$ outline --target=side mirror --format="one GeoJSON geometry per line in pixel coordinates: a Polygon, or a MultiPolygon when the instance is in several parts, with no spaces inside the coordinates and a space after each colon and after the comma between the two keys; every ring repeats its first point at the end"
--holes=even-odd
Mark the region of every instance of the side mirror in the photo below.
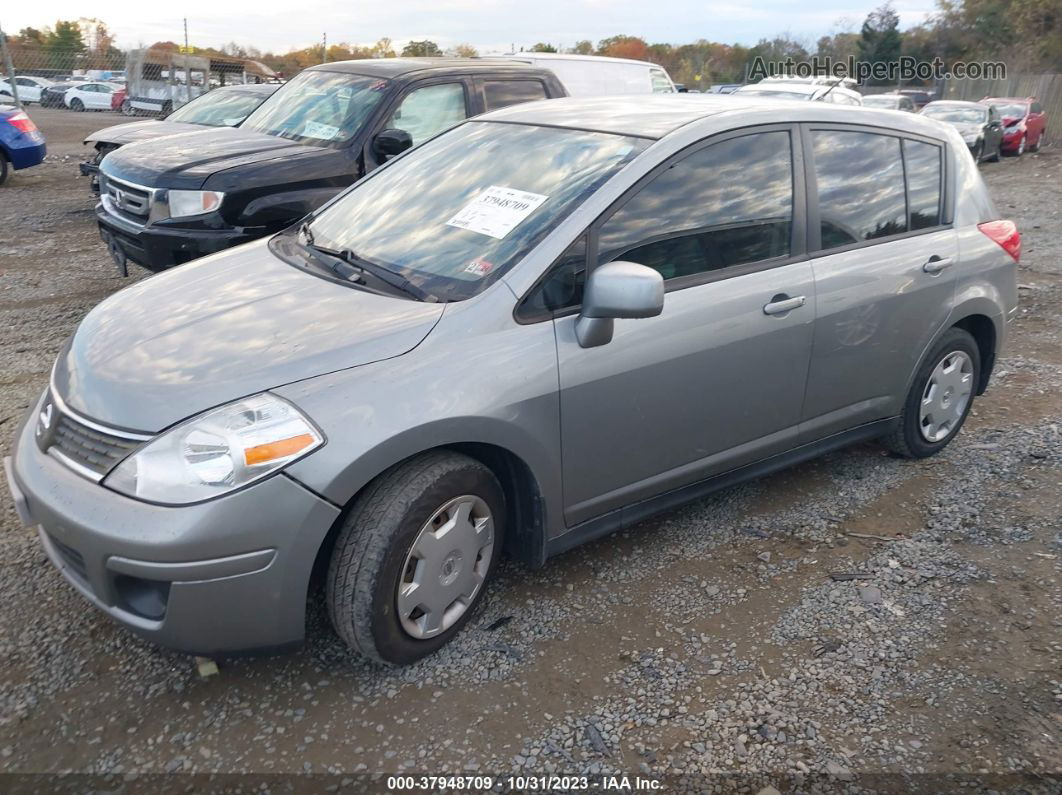
{"type": "Polygon", "coordinates": [[[614,318],[647,318],[661,314],[664,303],[664,281],[659,272],[643,265],[622,261],[615,261],[598,267],[591,272],[584,291],[582,309],[575,326],[576,337],[581,347],[588,348],[607,344],[613,338],[614,318]]]}
{"type": "Polygon", "coordinates": [[[410,133],[404,130],[390,128],[378,132],[373,140],[373,152],[382,162],[396,156],[413,147],[413,141],[410,133]]]}

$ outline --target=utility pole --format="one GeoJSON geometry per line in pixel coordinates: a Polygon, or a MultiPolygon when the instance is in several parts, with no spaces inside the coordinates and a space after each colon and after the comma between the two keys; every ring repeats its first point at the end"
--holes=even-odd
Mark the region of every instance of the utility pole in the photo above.
{"type": "Polygon", "coordinates": [[[15,79],[15,74],[6,37],[0,25],[0,50],[2,50],[5,68],[8,76],[8,80],[15,106],[21,110],[22,106],[18,93],[18,88],[15,79]]]}
{"type": "Polygon", "coordinates": [[[192,98],[191,91],[191,78],[189,58],[190,47],[189,49],[187,18],[183,18],[184,38],[185,62],[185,74],[186,96],[186,102],[190,102],[192,98]]]}
{"type": "Polygon", "coordinates": [[[328,58],[327,51],[327,34],[325,31],[322,38],[322,63],[327,63],[328,58]]]}

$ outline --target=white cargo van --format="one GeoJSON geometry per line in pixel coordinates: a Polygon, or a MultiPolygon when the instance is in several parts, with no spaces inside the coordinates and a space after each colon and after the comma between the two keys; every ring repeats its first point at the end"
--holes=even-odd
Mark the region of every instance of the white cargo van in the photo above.
{"type": "Polygon", "coordinates": [[[634,94],[676,93],[676,87],[664,67],[645,61],[597,56],[555,53],[521,52],[497,57],[526,63],[553,71],[571,96],[600,96],[634,94]]]}

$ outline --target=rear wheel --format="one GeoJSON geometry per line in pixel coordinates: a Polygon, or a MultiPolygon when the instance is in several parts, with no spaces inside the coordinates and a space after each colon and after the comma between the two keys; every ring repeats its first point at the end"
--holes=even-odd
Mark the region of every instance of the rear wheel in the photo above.
{"type": "Polygon", "coordinates": [[[457,634],[479,602],[499,556],[504,532],[505,504],[503,491],[490,469],[466,456],[441,450],[416,457],[380,476],[355,503],[342,527],[330,560],[326,591],[329,614],[336,631],[353,651],[377,661],[406,665],[438,649],[457,634]]]}
{"type": "Polygon", "coordinates": [[[122,114],[127,116],[131,116],[135,115],[135,110],[131,104],[130,100],[126,99],[121,102],[120,110],[122,114]]]}
{"type": "Polygon", "coordinates": [[[886,446],[894,452],[909,458],[924,458],[939,452],[956,436],[968,416],[980,378],[980,353],[974,338],[963,329],[951,328],[933,347],[921,366],[910,389],[898,422],[892,434],[884,439],[886,446]]]}
{"type": "Polygon", "coordinates": [[[990,162],[999,162],[1001,158],[1002,150],[1002,139],[997,144],[993,155],[987,159],[990,162]]]}
{"type": "Polygon", "coordinates": [[[82,112],[86,109],[83,103],[80,99],[75,98],[71,100],[70,104],[70,108],[76,112],[82,112]]]}
{"type": "Polygon", "coordinates": [[[3,185],[6,181],[9,175],[10,170],[10,166],[4,154],[0,151],[0,185],[3,185]]]}

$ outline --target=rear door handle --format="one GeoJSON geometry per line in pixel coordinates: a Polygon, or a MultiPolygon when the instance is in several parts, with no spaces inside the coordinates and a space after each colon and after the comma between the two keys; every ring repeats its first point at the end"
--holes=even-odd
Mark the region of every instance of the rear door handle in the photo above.
{"type": "Polygon", "coordinates": [[[772,301],[763,306],[763,312],[768,315],[779,315],[804,306],[806,302],[806,297],[802,295],[790,298],[776,296],[772,301]]]}
{"type": "Polygon", "coordinates": [[[931,257],[922,267],[923,271],[928,274],[936,274],[941,272],[953,264],[952,258],[931,257]]]}

